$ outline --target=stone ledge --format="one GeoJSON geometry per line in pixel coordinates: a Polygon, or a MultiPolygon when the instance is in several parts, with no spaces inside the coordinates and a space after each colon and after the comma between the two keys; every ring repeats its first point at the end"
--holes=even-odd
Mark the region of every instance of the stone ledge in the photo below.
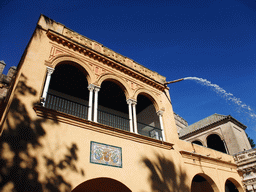
{"type": "Polygon", "coordinates": [[[226,161],[219,159],[221,158],[216,158],[208,156],[202,155],[198,153],[188,152],[190,151],[181,150],[180,153],[182,156],[183,157],[190,158],[195,157],[201,160],[202,160],[214,163],[219,162],[217,163],[227,164],[235,167],[236,169],[237,167],[236,163],[232,163],[231,161],[226,161]]]}

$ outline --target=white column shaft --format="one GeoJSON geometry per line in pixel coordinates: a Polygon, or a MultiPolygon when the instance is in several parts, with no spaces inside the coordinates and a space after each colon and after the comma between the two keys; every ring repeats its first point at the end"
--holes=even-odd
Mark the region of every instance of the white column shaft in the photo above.
{"type": "Polygon", "coordinates": [[[137,126],[137,122],[136,109],[136,104],[134,103],[132,104],[133,110],[133,116],[134,130],[135,133],[138,134],[137,126]]]}
{"type": "Polygon", "coordinates": [[[46,100],[47,94],[49,87],[51,76],[52,72],[53,74],[54,69],[49,67],[47,67],[47,74],[45,83],[42,95],[43,100],[44,100],[42,104],[44,105],[42,106],[45,106],[45,102],[46,100]]]}
{"type": "Polygon", "coordinates": [[[160,126],[162,131],[163,142],[164,140],[165,142],[165,136],[163,124],[162,115],[159,115],[160,126]]]}
{"type": "Polygon", "coordinates": [[[133,128],[132,115],[132,109],[131,102],[128,102],[129,118],[130,132],[133,132],[133,128]]]}
{"type": "Polygon", "coordinates": [[[99,88],[95,88],[94,93],[94,117],[93,121],[96,122],[97,122],[98,107],[98,94],[99,88]]]}
{"type": "Polygon", "coordinates": [[[91,121],[92,121],[92,109],[93,95],[93,88],[90,88],[89,91],[89,104],[88,108],[89,106],[88,111],[88,120],[91,121]]]}

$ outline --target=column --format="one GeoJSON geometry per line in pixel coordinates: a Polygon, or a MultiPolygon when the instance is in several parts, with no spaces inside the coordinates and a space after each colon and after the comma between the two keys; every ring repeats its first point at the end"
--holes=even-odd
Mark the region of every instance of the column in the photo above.
{"type": "Polygon", "coordinates": [[[96,86],[94,88],[94,117],[93,121],[96,122],[97,122],[98,107],[98,93],[100,89],[100,87],[96,86]]]}
{"type": "Polygon", "coordinates": [[[129,120],[130,132],[133,132],[133,128],[132,113],[132,102],[134,102],[130,99],[127,100],[129,115],[129,120]]]}
{"type": "Polygon", "coordinates": [[[47,74],[44,87],[42,95],[41,100],[42,105],[45,106],[45,102],[46,100],[47,94],[49,87],[51,76],[52,72],[53,74],[54,69],[50,67],[47,67],[47,74]]]}
{"type": "Polygon", "coordinates": [[[137,122],[136,107],[136,102],[134,99],[132,103],[133,113],[133,117],[134,129],[134,133],[138,134],[137,126],[137,122]]]}
{"type": "Polygon", "coordinates": [[[164,112],[160,110],[160,111],[157,112],[157,114],[159,117],[160,126],[162,134],[163,140],[164,142],[165,140],[165,135],[164,130],[162,117],[163,113],[164,112]]]}
{"type": "Polygon", "coordinates": [[[89,99],[88,114],[88,120],[91,121],[92,121],[92,108],[93,96],[93,92],[95,85],[91,84],[88,86],[89,94],[89,99]]]}

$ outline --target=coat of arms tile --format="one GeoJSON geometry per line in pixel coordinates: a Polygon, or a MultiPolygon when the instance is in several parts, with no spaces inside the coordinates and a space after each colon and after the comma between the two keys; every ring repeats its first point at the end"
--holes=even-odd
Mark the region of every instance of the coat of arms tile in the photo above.
{"type": "Polygon", "coordinates": [[[91,141],[90,156],[90,162],[93,163],[104,165],[117,167],[122,168],[122,148],[97,142],[91,141]]]}

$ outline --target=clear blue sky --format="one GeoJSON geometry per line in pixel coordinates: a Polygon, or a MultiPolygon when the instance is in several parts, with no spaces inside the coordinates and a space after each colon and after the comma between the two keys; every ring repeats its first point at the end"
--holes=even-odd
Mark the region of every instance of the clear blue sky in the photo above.
{"type": "MultiPolygon", "coordinates": [[[[150,69],[166,76],[168,81],[186,77],[198,77],[206,79],[226,90],[252,109],[252,113],[256,113],[256,104],[255,100],[256,90],[255,86],[256,80],[256,2],[244,0],[227,0],[223,1],[205,0],[184,0],[154,1],[150,0],[124,1],[90,1],[82,0],[74,1],[32,0],[1,0],[0,5],[0,60],[4,60],[7,64],[5,71],[11,66],[16,66],[36,26],[37,21],[41,13],[77,32],[101,43],[107,47],[132,59],[150,69]]],[[[226,115],[230,115],[249,127],[246,132],[256,141],[256,118],[248,115],[248,111],[225,99],[206,86],[202,86],[194,81],[187,80],[170,85],[170,93],[173,105],[174,111],[185,119],[191,124],[215,113],[226,115]]]]}

